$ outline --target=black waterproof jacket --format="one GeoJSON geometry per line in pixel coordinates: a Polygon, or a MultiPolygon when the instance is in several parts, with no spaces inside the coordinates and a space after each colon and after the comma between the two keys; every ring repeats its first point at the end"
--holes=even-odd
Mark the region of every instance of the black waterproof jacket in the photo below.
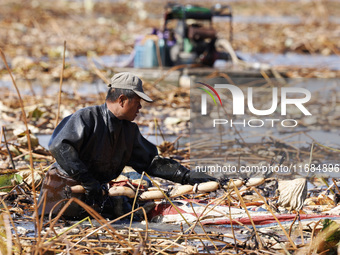
{"type": "Polygon", "coordinates": [[[63,119],[55,130],[49,143],[49,148],[56,161],[66,173],[76,180],[85,181],[80,177],[93,178],[97,180],[101,183],[106,183],[119,176],[125,166],[130,166],[140,173],[144,171],[148,172],[149,167],[154,157],[158,154],[156,146],[145,139],[141,134],[138,127],[135,123],[125,120],[120,120],[113,115],[108,109],[106,103],[99,106],[86,107],[63,119]]]}

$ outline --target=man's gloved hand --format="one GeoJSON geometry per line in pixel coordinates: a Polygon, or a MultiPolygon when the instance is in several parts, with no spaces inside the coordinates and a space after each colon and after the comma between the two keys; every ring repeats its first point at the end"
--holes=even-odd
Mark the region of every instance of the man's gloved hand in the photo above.
{"type": "Polygon", "coordinates": [[[101,205],[103,197],[103,193],[100,182],[98,181],[93,179],[85,182],[82,182],[82,186],[83,186],[85,190],[86,200],[85,202],[89,205],[91,206],[96,205],[101,205]]]}
{"type": "Polygon", "coordinates": [[[217,181],[218,183],[218,180],[214,177],[201,172],[192,171],[188,171],[185,175],[183,179],[183,184],[188,184],[193,185],[197,183],[197,184],[212,181],[217,181]]]}
{"type": "Polygon", "coordinates": [[[153,160],[148,170],[148,173],[153,176],[158,177],[178,183],[185,184],[189,184],[193,185],[197,183],[212,181],[218,181],[217,179],[211,176],[201,172],[191,171],[182,165],[178,162],[172,159],[160,157],[161,156],[156,156],[153,160]]]}

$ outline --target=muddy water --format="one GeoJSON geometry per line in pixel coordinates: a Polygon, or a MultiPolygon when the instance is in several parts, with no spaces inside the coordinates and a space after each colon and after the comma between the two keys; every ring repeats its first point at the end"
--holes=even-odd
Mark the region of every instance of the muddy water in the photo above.
{"type": "MultiPolygon", "coordinates": [[[[340,57],[336,55],[325,56],[316,54],[312,55],[305,55],[294,53],[281,54],[265,53],[260,53],[254,54],[242,52],[237,51],[238,56],[244,60],[250,63],[254,63],[258,62],[264,64],[268,64],[273,67],[279,66],[284,67],[294,67],[323,68],[333,70],[340,70],[340,57]]],[[[99,66],[110,68],[115,67],[122,67],[123,63],[127,66],[131,67],[132,63],[128,61],[131,55],[121,55],[117,56],[103,56],[93,60],[97,62],[99,66]]],[[[222,60],[218,60],[215,64],[215,67],[221,68],[227,65],[228,63],[222,60]]],[[[87,65],[82,65],[85,67],[87,65]]]]}
{"type": "Polygon", "coordinates": [[[281,54],[266,53],[256,54],[251,54],[247,53],[237,52],[238,55],[243,59],[248,62],[253,63],[257,62],[265,64],[269,64],[269,65],[274,67],[278,66],[283,67],[294,67],[317,68],[323,68],[333,70],[340,70],[340,57],[336,55],[325,56],[321,55],[305,55],[293,53],[281,54]]]}

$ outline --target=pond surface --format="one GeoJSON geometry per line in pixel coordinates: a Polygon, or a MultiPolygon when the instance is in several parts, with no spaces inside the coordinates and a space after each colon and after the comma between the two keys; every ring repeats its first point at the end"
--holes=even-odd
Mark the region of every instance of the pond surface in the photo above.
{"type": "MultiPolygon", "coordinates": [[[[239,57],[240,57],[247,62],[251,63],[258,62],[264,64],[268,64],[273,67],[278,66],[297,67],[301,67],[316,68],[321,69],[323,68],[333,70],[340,70],[340,57],[336,55],[325,56],[320,54],[308,55],[293,53],[282,54],[266,53],[260,53],[254,54],[236,51],[239,57]]],[[[129,55],[119,55],[115,56],[102,56],[92,60],[97,64],[98,67],[104,67],[108,68],[117,67],[132,67],[132,62],[128,60],[132,57],[129,55]]],[[[75,59],[81,67],[87,68],[87,64],[83,56],[75,59]]],[[[216,67],[222,67],[227,64],[225,61],[219,60],[215,64],[216,67]]]]}

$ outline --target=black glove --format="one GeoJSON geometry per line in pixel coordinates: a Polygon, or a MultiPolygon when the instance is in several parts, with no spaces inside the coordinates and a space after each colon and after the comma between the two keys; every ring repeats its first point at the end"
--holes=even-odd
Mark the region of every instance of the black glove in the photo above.
{"type": "Polygon", "coordinates": [[[188,184],[193,185],[197,183],[197,184],[212,181],[218,181],[216,178],[201,172],[192,171],[188,171],[185,175],[183,179],[182,185],[183,184],[188,184]]]}
{"type": "Polygon", "coordinates": [[[81,183],[81,184],[85,190],[85,201],[88,205],[92,206],[96,204],[100,204],[102,199],[103,194],[100,182],[94,178],[92,174],[90,172],[86,171],[86,173],[84,170],[84,172],[76,174],[77,175],[72,176],[73,179],[81,183]]]}
{"type": "Polygon", "coordinates": [[[92,179],[94,180],[91,180],[84,182],[81,183],[85,190],[86,199],[85,201],[88,205],[92,206],[97,205],[101,206],[101,205],[103,198],[103,193],[100,182],[99,181],[92,179]]]}
{"type": "Polygon", "coordinates": [[[153,176],[158,177],[178,183],[179,183],[183,184],[183,178],[185,175],[189,170],[183,166],[178,162],[172,159],[160,157],[161,156],[156,156],[153,160],[148,170],[148,173],[153,176]]]}
{"type": "Polygon", "coordinates": [[[153,160],[148,171],[149,174],[153,176],[158,177],[178,183],[185,184],[189,184],[193,185],[199,183],[210,181],[217,181],[217,179],[213,177],[206,174],[200,172],[192,171],[183,166],[178,162],[172,159],[160,157],[161,156],[156,156],[153,160]]]}

